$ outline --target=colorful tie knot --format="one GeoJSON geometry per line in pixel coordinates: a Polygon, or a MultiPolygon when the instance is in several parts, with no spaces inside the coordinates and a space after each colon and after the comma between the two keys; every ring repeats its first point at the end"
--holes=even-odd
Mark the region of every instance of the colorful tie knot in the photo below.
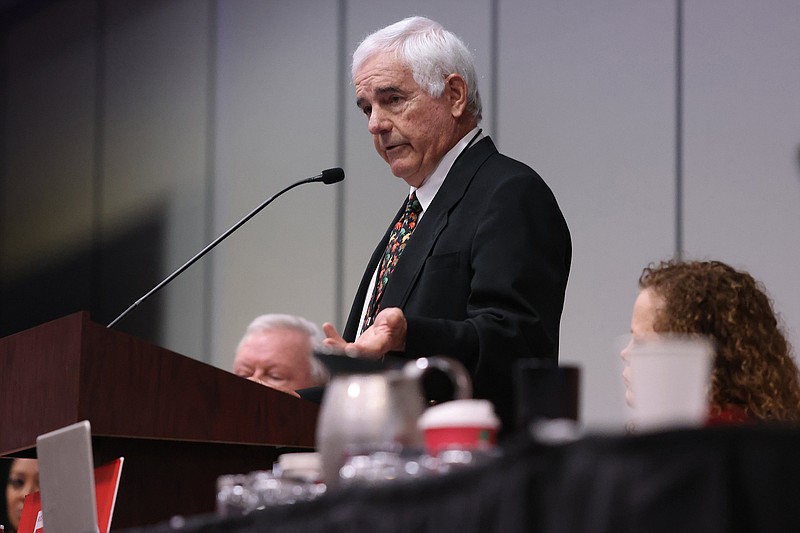
{"type": "Polygon", "coordinates": [[[412,212],[418,215],[423,211],[421,204],[418,199],[415,190],[410,195],[408,201],[406,209],[407,212],[412,212]]]}

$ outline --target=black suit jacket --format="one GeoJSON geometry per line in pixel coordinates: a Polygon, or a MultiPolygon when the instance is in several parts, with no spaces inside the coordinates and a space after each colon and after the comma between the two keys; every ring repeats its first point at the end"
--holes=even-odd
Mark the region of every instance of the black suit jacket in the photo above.
{"type": "MultiPolygon", "coordinates": [[[[560,321],[571,259],[571,240],[567,225],[552,192],[538,174],[526,165],[500,154],[488,136],[468,149],[457,159],[405,248],[385,289],[380,308],[397,307],[403,309],[408,325],[404,358],[444,355],[460,360],[472,374],[475,397],[492,400],[506,430],[513,428],[513,373],[515,360],[528,357],[557,359],[560,321]]],[[[353,303],[343,335],[349,342],[355,339],[367,288],[388,240],[391,227],[400,215],[399,211],[370,259],[353,303]]]]}

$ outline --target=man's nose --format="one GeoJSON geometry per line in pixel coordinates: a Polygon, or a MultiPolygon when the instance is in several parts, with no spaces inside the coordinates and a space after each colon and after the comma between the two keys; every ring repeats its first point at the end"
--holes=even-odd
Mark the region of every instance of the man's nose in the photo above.
{"type": "Polygon", "coordinates": [[[385,114],[379,110],[373,109],[369,116],[368,129],[371,134],[376,135],[387,131],[391,129],[391,123],[385,114]]]}

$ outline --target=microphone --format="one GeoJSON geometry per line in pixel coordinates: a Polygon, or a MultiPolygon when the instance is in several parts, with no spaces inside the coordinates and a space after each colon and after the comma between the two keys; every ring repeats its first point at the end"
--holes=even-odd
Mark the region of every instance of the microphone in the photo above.
{"type": "Polygon", "coordinates": [[[136,301],[106,326],[110,329],[136,307],[170,282],[230,235],[278,197],[293,188],[306,183],[321,182],[325,184],[333,184],[342,181],[345,176],[343,169],[339,168],[327,169],[316,175],[296,182],[286,187],[263,202],[185,263],[166,278],[136,301]]]}
{"type": "Polygon", "coordinates": [[[332,184],[337,183],[343,180],[345,176],[343,169],[339,168],[333,168],[322,171],[322,173],[309,179],[316,182],[322,182],[325,184],[332,184]]]}

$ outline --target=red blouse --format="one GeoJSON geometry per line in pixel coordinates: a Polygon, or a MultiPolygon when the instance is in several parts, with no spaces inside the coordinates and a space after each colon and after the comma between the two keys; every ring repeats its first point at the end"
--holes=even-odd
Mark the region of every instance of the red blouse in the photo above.
{"type": "Polygon", "coordinates": [[[706,426],[710,427],[717,426],[731,425],[748,424],[754,423],[754,420],[745,412],[743,408],[733,405],[729,405],[724,408],[712,407],[711,411],[706,422],[706,426]]]}

